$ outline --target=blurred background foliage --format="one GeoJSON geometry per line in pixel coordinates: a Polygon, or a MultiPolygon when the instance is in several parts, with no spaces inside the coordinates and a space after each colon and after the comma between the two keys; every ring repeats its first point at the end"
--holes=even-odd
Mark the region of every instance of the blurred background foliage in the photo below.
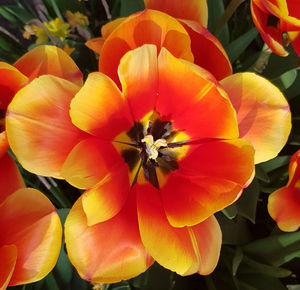
{"type": "MultiPolygon", "coordinates": [[[[233,65],[234,72],[245,71],[254,71],[267,78],[282,90],[291,107],[293,128],[288,142],[277,158],[256,166],[256,176],[253,182],[244,192],[241,198],[234,204],[216,214],[223,233],[223,244],[219,263],[215,271],[209,276],[194,275],[186,277],[182,277],[161,267],[156,263],[146,272],[131,280],[109,285],[92,285],[80,278],[70,263],[63,245],[57,265],[47,277],[36,283],[9,288],[13,289],[32,290],[78,289],[135,290],[139,289],[176,290],[194,289],[223,290],[278,290],[285,289],[300,290],[300,232],[286,233],[279,230],[267,211],[267,200],[269,194],[287,183],[288,177],[288,164],[291,155],[299,149],[300,141],[300,84],[299,59],[290,47],[290,56],[283,58],[275,55],[266,47],[252,21],[249,0],[239,0],[240,4],[229,18],[226,8],[231,0],[208,0],[209,10],[209,29],[221,42],[225,48],[233,65]]],[[[38,45],[36,35],[24,35],[26,25],[37,24],[41,26],[58,18],[68,24],[67,11],[79,12],[88,17],[88,22],[67,29],[66,38],[49,35],[45,43],[57,45],[69,52],[84,74],[97,70],[97,56],[83,44],[89,39],[100,36],[101,26],[111,20],[144,9],[143,0],[63,0],[1,0],[0,9],[0,60],[13,64],[23,53],[38,45]]],[[[33,175],[19,167],[28,186],[37,188],[44,192],[56,206],[63,223],[71,206],[82,192],[63,181],[33,175]]]]}

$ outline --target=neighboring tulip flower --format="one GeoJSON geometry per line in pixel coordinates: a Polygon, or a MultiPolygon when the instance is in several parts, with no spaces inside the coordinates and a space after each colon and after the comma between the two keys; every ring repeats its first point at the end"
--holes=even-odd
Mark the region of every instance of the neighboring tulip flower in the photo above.
{"type": "Polygon", "coordinates": [[[283,231],[291,232],[295,231],[299,228],[300,224],[300,150],[298,150],[292,157],[290,161],[289,170],[289,181],[285,187],[281,188],[274,192],[269,196],[268,207],[268,211],[272,218],[276,221],[279,228],[283,231]]]}
{"type": "Polygon", "coordinates": [[[284,47],[291,43],[298,56],[300,56],[300,39],[299,35],[300,31],[300,2],[296,0],[251,0],[251,11],[254,23],[259,31],[263,39],[273,52],[281,56],[287,56],[288,54],[284,47]]]}
{"type": "Polygon", "coordinates": [[[12,149],[24,168],[37,174],[64,178],[71,184],[86,191],[72,208],[66,223],[66,241],[69,256],[82,278],[96,282],[113,282],[133,277],[146,270],[153,261],[150,255],[163,266],[182,275],[196,273],[207,274],[213,271],[218,261],[221,243],[221,233],[217,222],[212,215],[235,201],[252,180],[254,173],[254,149],[248,139],[254,144],[256,163],[273,157],[285,143],[290,129],[290,115],[288,105],[280,91],[265,79],[250,73],[243,73],[230,76],[219,84],[209,72],[191,63],[176,58],[163,47],[157,55],[156,45],[145,45],[125,54],[118,69],[122,90],[109,78],[101,73],[91,73],[82,89],[67,81],[51,76],[42,76],[18,92],[9,106],[6,121],[8,139],[12,149]]]}
{"type": "Polygon", "coordinates": [[[31,188],[26,188],[15,163],[6,152],[0,158],[0,185],[1,189],[0,204],[0,266],[0,289],[6,289],[7,286],[11,286],[35,282],[42,279],[52,270],[56,263],[61,247],[62,229],[59,217],[50,201],[40,192],[31,188]]]}
{"type": "Polygon", "coordinates": [[[197,22],[190,20],[176,19],[164,13],[154,10],[145,10],[145,11],[134,14],[126,18],[120,18],[108,23],[102,27],[102,38],[91,39],[85,44],[90,48],[100,54],[99,59],[99,71],[104,73],[109,76],[119,85],[117,70],[121,57],[128,51],[138,47],[144,44],[155,44],[159,52],[162,46],[166,48],[175,56],[190,61],[206,69],[210,72],[219,80],[231,74],[232,70],[230,62],[224,49],[218,40],[204,27],[197,22]]]}
{"type": "Polygon", "coordinates": [[[54,75],[71,81],[79,85],[82,85],[82,74],[71,58],[63,51],[61,49],[54,46],[38,46],[27,53],[18,60],[13,66],[3,62],[0,62],[0,154],[4,152],[8,149],[8,144],[6,139],[5,124],[5,120],[6,110],[8,105],[16,93],[23,87],[35,78],[41,75],[48,74],[54,75]]]}

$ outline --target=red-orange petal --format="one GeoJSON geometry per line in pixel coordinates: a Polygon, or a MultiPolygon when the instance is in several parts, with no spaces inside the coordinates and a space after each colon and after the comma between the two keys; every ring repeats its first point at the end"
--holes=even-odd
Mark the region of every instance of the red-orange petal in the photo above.
{"type": "Polygon", "coordinates": [[[63,163],[71,150],[79,141],[83,133],[71,123],[69,112],[70,101],[78,90],[80,88],[69,81],[48,75],[42,76],[34,80],[28,85],[18,92],[13,100],[9,105],[6,120],[6,128],[8,140],[12,150],[24,168],[36,174],[61,178],[60,171],[63,163]]]}
{"type": "Polygon", "coordinates": [[[4,155],[7,150],[8,150],[9,146],[7,138],[6,131],[2,131],[0,134],[0,158],[4,155]]]}
{"type": "Polygon", "coordinates": [[[42,45],[34,48],[21,57],[14,65],[17,69],[25,75],[31,80],[37,77],[42,75],[49,74],[68,80],[78,85],[82,85],[83,81],[83,76],[81,72],[75,63],[69,55],[61,49],[55,46],[46,45],[42,45]]]}
{"type": "Polygon", "coordinates": [[[17,259],[13,275],[12,276],[9,285],[16,285],[34,282],[43,278],[50,272],[55,265],[60,251],[62,234],[62,229],[59,217],[55,210],[54,206],[50,202],[42,193],[34,189],[28,188],[24,188],[18,190],[6,198],[6,199],[0,206],[0,225],[1,237],[0,246],[14,244],[17,249],[17,259]]]}
{"type": "Polygon", "coordinates": [[[87,225],[87,220],[82,205],[82,200],[81,198],[75,203],[68,216],[65,225],[65,230],[66,244],[69,257],[72,263],[82,278],[97,283],[111,283],[116,282],[134,277],[145,271],[151,265],[153,261],[145,249],[141,241],[138,226],[135,202],[133,197],[131,197],[121,211],[114,217],[107,221],[90,226],[87,225]]]}
{"type": "Polygon", "coordinates": [[[107,39],[112,32],[122,23],[128,18],[126,17],[119,17],[107,23],[101,27],[101,33],[104,39],[107,39]]]}
{"type": "Polygon", "coordinates": [[[16,92],[20,90],[28,81],[28,78],[14,67],[6,63],[2,62],[0,62],[0,93],[1,97],[0,104],[0,110],[6,110],[8,105],[14,96],[16,92]]]}
{"type": "Polygon", "coordinates": [[[300,189],[295,187],[283,187],[274,192],[269,196],[268,205],[268,209],[269,213],[273,219],[277,222],[278,227],[282,230],[287,232],[296,231],[300,226],[300,189]]]}
{"type": "Polygon", "coordinates": [[[226,94],[221,94],[218,88],[218,84],[213,81],[208,72],[196,66],[182,60],[176,58],[163,47],[158,59],[158,74],[159,78],[158,93],[156,109],[160,115],[172,120],[175,128],[183,131],[193,139],[204,138],[234,138],[238,137],[238,130],[235,112],[226,94]]]}
{"type": "Polygon", "coordinates": [[[222,45],[217,38],[212,35],[209,31],[198,23],[193,21],[183,20],[179,20],[184,27],[188,33],[191,39],[191,49],[194,56],[194,63],[202,67],[207,70],[218,80],[220,80],[232,74],[232,67],[229,59],[225,50],[222,45]]]}
{"type": "Polygon", "coordinates": [[[82,130],[105,140],[113,140],[115,136],[116,136],[122,132],[130,129],[133,123],[128,107],[127,103],[124,99],[121,93],[115,84],[110,78],[100,72],[90,73],[83,87],[78,92],[72,100],[70,108],[70,114],[73,124],[82,130]]]}
{"type": "Polygon", "coordinates": [[[275,27],[268,25],[268,19],[270,14],[271,16],[271,13],[265,10],[262,10],[256,3],[256,1],[252,0],[251,3],[251,10],[252,18],[254,23],[261,35],[261,36],[265,42],[273,52],[281,56],[286,56],[289,54],[288,53],[284,48],[282,44],[282,32],[276,27],[275,27]]]}
{"type": "Polygon", "coordinates": [[[115,29],[112,32],[106,40],[101,51],[101,54],[99,58],[99,70],[110,77],[119,85],[119,81],[117,73],[117,69],[121,58],[127,51],[134,49],[145,44],[156,44],[158,53],[162,47],[166,47],[175,57],[183,58],[189,61],[193,61],[193,56],[190,47],[190,39],[187,33],[181,24],[175,19],[170,16],[159,11],[151,10],[147,10],[135,14],[129,17],[115,29]]]}
{"type": "Polygon", "coordinates": [[[157,49],[155,45],[145,45],[129,52],[122,58],[118,71],[122,87],[123,95],[129,104],[129,108],[134,120],[139,120],[150,111],[154,109],[156,101],[158,88],[157,49]]]}
{"type": "Polygon", "coordinates": [[[242,138],[248,139],[252,144],[255,149],[255,163],[263,162],[276,157],[287,141],[291,128],[291,116],[288,103],[283,95],[278,88],[265,79],[253,73],[239,73],[228,77],[221,81],[221,82],[231,101],[237,113],[240,136],[242,138]]]}
{"type": "Polygon", "coordinates": [[[7,196],[8,196],[18,189],[21,188],[25,187],[25,185],[22,177],[14,160],[10,157],[8,153],[5,153],[0,159],[0,185],[1,191],[0,200],[0,204],[4,201],[7,196]]]}
{"type": "Polygon", "coordinates": [[[199,23],[206,28],[207,25],[208,17],[208,13],[207,0],[185,0],[187,1],[181,0],[144,0],[145,5],[147,9],[159,10],[176,18],[189,20],[193,20],[199,23]]]}
{"type": "Polygon", "coordinates": [[[150,254],[154,259],[164,267],[181,275],[189,275],[197,272],[204,275],[211,273],[217,264],[220,252],[221,242],[221,231],[217,221],[213,216],[201,223],[192,227],[175,228],[170,225],[165,215],[161,202],[158,190],[148,183],[143,185],[135,185],[134,189],[137,191],[137,202],[139,226],[143,243],[150,254]]]}
{"type": "Polygon", "coordinates": [[[208,142],[200,145],[192,145],[190,150],[183,159],[178,162],[179,169],[170,173],[165,185],[161,189],[162,200],[169,222],[175,227],[191,226],[201,222],[216,212],[224,208],[232,203],[240,197],[243,188],[247,187],[252,180],[254,173],[254,151],[252,146],[247,140],[241,139],[236,140],[208,142]]]}
{"type": "Polygon", "coordinates": [[[105,40],[104,39],[103,37],[99,37],[97,38],[93,38],[84,43],[86,44],[85,45],[90,49],[94,51],[95,53],[100,54],[101,52],[101,50],[105,40]]]}
{"type": "Polygon", "coordinates": [[[4,290],[6,289],[8,285],[14,270],[15,265],[17,256],[17,251],[16,246],[12,245],[5,245],[7,246],[0,247],[0,257],[1,261],[0,266],[0,290],[4,290]]]}
{"type": "Polygon", "coordinates": [[[116,150],[110,142],[104,142],[94,138],[89,138],[78,143],[71,152],[66,160],[62,169],[62,175],[68,182],[77,187],[82,188],[90,188],[83,194],[82,201],[83,208],[87,217],[87,224],[90,226],[111,218],[121,210],[127,198],[130,188],[128,171],[128,167],[121,156],[116,150]]]}

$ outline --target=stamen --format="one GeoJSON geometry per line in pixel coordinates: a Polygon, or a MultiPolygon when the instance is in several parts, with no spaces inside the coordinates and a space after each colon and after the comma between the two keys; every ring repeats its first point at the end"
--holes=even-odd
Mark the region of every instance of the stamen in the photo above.
{"type": "Polygon", "coordinates": [[[167,141],[164,139],[159,139],[154,142],[153,136],[151,135],[147,135],[140,141],[146,144],[146,151],[148,155],[149,159],[151,159],[155,160],[158,156],[158,151],[160,147],[167,147],[167,141]]]}

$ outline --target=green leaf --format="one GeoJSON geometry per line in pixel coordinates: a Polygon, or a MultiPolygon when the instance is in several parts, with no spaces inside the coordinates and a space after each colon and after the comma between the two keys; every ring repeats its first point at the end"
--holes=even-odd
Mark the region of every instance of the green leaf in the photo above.
{"type": "Polygon", "coordinates": [[[284,91],[291,87],[294,82],[295,82],[297,75],[297,70],[299,69],[293,69],[284,73],[280,76],[271,80],[271,82],[275,85],[282,91],[284,91]]]}
{"type": "Polygon", "coordinates": [[[241,290],[286,290],[286,287],[281,283],[279,279],[272,277],[260,273],[257,273],[253,274],[241,274],[239,275],[241,290]],[[243,286],[246,285],[248,286],[248,288],[243,286]]]}
{"type": "Polygon", "coordinates": [[[248,31],[230,43],[225,48],[226,51],[231,62],[232,63],[243,53],[250,44],[256,37],[258,34],[258,32],[256,28],[252,28],[252,29],[248,31]]]}
{"type": "Polygon", "coordinates": [[[300,94],[300,74],[298,69],[297,72],[297,76],[292,86],[289,87],[285,92],[285,94],[284,94],[288,101],[292,100],[294,98],[300,94]]]}
{"type": "Polygon", "coordinates": [[[289,164],[290,158],[292,156],[279,156],[275,158],[266,162],[260,163],[261,168],[267,173],[271,172],[272,171],[288,164],[289,164]]]}
{"type": "Polygon", "coordinates": [[[25,9],[21,7],[14,5],[9,5],[11,6],[7,6],[3,7],[6,12],[11,14],[12,15],[13,15],[18,19],[24,24],[28,22],[30,20],[34,18],[34,16],[25,9]]]}
{"type": "Polygon", "coordinates": [[[270,182],[270,179],[268,175],[265,171],[262,166],[258,164],[258,165],[255,166],[255,170],[256,174],[255,177],[258,179],[267,183],[270,182]]]}
{"type": "Polygon", "coordinates": [[[233,258],[232,265],[232,270],[233,276],[235,276],[239,267],[241,262],[242,262],[244,256],[243,253],[242,249],[239,247],[237,247],[233,258]]]}
{"type": "MultiPolygon", "coordinates": [[[[209,0],[208,2],[207,0],[208,8],[208,29],[212,32],[213,32],[219,19],[224,12],[224,5],[223,1],[217,0],[209,0]]],[[[229,25],[225,24],[218,35],[216,35],[217,37],[223,45],[224,46],[226,46],[229,42],[229,31],[228,26],[229,25]]]]}
{"type": "Polygon", "coordinates": [[[277,278],[283,278],[289,276],[292,272],[289,270],[283,268],[272,266],[258,262],[244,255],[242,263],[239,269],[239,274],[242,273],[260,273],[269,276],[277,278]]]}
{"type": "Polygon", "coordinates": [[[123,17],[128,16],[138,11],[144,10],[145,8],[144,2],[141,0],[121,0],[120,12],[120,16],[123,17]]]}
{"type": "Polygon", "coordinates": [[[256,178],[252,181],[252,182],[250,186],[248,188],[244,189],[242,196],[238,199],[236,203],[238,211],[238,214],[246,218],[252,222],[253,223],[255,223],[256,211],[258,199],[260,193],[260,189],[259,184],[256,178]]]}
{"type": "Polygon", "coordinates": [[[288,233],[276,236],[272,236],[262,239],[257,240],[243,247],[243,251],[258,259],[259,260],[275,266],[279,266],[291,260],[296,257],[300,257],[300,231],[296,232],[288,233]]]}
{"type": "Polygon", "coordinates": [[[228,219],[232,219],[235,218],[238,212],[238,210],[236,204],[231,204],[233,205],[229,205],[229,206],[222,210],[222,212],[228,219]]]}

